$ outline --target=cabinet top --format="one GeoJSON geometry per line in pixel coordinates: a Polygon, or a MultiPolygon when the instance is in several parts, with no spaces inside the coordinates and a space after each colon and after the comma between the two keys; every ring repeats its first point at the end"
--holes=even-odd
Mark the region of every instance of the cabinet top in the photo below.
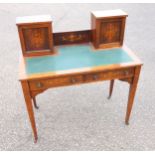
{"type": "Polygon", "coordinates": [[[96,18],[100,18],[113,17],[125,17],[129,15],[125,12],[119,9],[116,10],[112,10],[98,11],[92,11],[92,13],[96,18]]]}
{"type": "Polygon", "coordinates": [[[27,24],[36,23],[47,22],[51,22],[52,20],[50,15],[38,15],[34,16],[29,16],[17,17],[16,20],[16,24],[19,25],[27,24]]]}

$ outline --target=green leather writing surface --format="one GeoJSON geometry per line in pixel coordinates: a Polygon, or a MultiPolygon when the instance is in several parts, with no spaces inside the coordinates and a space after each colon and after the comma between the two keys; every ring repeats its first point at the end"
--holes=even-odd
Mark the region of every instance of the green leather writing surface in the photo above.
{"type": "Polygon", "coordinates": [[[101,66],[105,65],[116,64],[124,63],[133,61],[131,57],[121,48],[94,51],[91,47],[90,45],[76,45],[72,46],[63,46],[58,48],[58,54],[53,56],[49,56],[33,57],[26,58],[26,71],[28,75],[40,73],[59,71],[73,69],[89,67],[101,66]]]}

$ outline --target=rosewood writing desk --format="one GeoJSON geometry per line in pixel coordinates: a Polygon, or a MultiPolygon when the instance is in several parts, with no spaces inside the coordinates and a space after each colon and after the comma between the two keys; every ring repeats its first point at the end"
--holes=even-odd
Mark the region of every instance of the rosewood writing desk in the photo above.
{"type": "MultiPolygon", "coordinates": [[[[106,14],[106,21],[103,17],[101,25],[103,24],[106,30],[99,33],[104,37],[101,39],[95,36],[98,30],[94,30],[95,24],[91,24],[93,25],[91,30],[77,31],[72,32],[54,33],[50,34],[46,33],[49,27],[44,27],[48,25],[41,26],[41,22],[35,21],[31,22],[34,17],[32,19],[28,17],[28,21],[36,25],[32,28],[30,24],[27,25],[26,21],[23,22],[23,16],[17,23],[20,35],[20,39],[23,39],[23,37],[29,37],[24,40],[21,45],[26,47],[23,54],[24,55],[21,59],[20,66],[20,80],[22,87],[26,105],[32,128],[35,142],[36,142],[38,137],[33,109],[33,103],[35,108],[38,108],[35,97],[39,94],[50,88],[63,86],[67,86],[102,81],[106,80],[110,80],[109,98],[111,97],[115,78],[116,79],[121,80],[127,82],[130,86],[125,121],[126,124],[128,124],[136,90],[140,72],[142,64],[140,60],[136,57],[134,53],[124,45],[122,39],[124,31],[124,21],[126,17],[126,14],[121,12],[117,10],[117,11],[109,15],[108,13],[109,20],[108,22],[107,13],[101,13],[104,15],[106,14]],[[45,45],[49,39],[53,42],[45,45]],[[42,29],[37,28],[38,22],[42,29]],[[45,39],[44,35],[49,38],[45,39]],[[22,25],[26,23],[26,27],[22,25]],[[51,47],[52,44],[55,47],[51,47]],[[123,27],[123,32],[121,31],[123,27]],[[44,51],[41,49],[46,49],[44,51]],[[49,54],[50,50],[52,52],[49,54]],[[118,17],[118,21],[116,20],[118,17]]],[[[96,12],[91,15],[93,16],[96,15],[96,12]]]]}

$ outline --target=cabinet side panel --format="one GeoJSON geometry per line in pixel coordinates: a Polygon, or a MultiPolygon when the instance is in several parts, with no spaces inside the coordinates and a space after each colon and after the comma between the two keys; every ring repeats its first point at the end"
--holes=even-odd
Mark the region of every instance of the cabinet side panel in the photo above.
{"type": "Polygon", "coordinates": [[[93,45],[97,48],[98,47],[97,42],[97,38],[96,34],[97,36],[96,23],[96,19],[92,13],[91,15],[91,22],[92,36],[92,41],[93,45]]]}
{"type": "Polygon", "coordinates": [[[125,26],[126,22],[126,18],[125,16],[122,20],[122,26],[121,24],[122,30],[120,34],[120,44],[123,45],[124,40],[125,26]]]}

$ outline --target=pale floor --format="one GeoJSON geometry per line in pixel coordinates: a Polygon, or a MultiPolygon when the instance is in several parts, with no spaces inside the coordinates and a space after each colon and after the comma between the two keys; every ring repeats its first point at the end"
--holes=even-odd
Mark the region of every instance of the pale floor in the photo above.
{"type": "Polygon", "coordinates": [[[12,4],[0,4],[0,18],[1,22],[0,27],[0,110],[0,150],[155,150],[155,83],[154,85],[155,77],[155,36],[155,4],[12,4]],[[24,102],[24,100],[20,84],[18,80],[18,62],[21,52],[15,21],[16,16],[43,14],[51,14],[54,24],[54,32],[86,29],[90,29],[90,11],[95,10],[106,10],[110,9],[122,9],[129,14],[127,22],[125,40],[126,45],[130,47],[141,59],[144,63],[141,74],[137,92],[129,126],[125,126],[124,121],[128,91],[128,84],[123,82],[117,81],[115,86],[113,95],[111,100],[107,100],[109,82],[102,82],[77,86],[57,88],[48,90],[44,93],[37,97],[37,101],[41,109],[35,111],[36,120],[39,138],[37,144],[33,143],[31,130],[24,102]]]}

